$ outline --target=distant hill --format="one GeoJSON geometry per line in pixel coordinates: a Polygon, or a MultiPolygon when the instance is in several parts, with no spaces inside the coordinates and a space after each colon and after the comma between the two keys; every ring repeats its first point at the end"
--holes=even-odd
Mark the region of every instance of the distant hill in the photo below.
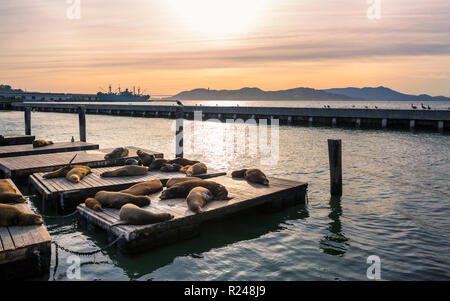
{"type": "Polygon", "coordinates": [[[174,98],[182,100],[353,100],[353,98],[343,95],[338,95],[325,91],[308,88],[297,88],[285,90],[273,91],[264,91],[258,88],[250,88],[246,87],[238,90],[220,90],[196,89],[179,93],[170,98],[174,98]]]}
{"type": "Polygon", "coordinates": [[[382,86],[374,88],[370,87],[360,88],[348,87],[350,88],[337,88],[322,90],[331,93],[350,97],[365,100],[398,101],[450,101],[450,97],[438,96],[434,97],[426,94],[414,95],[404,94],[382,86]]]}
{"type": "Polygon", "coordinates": [[[24,92],[20,89],[12,89],[10,85],[8,85],[0,84],[0,92],[24,92]]]}

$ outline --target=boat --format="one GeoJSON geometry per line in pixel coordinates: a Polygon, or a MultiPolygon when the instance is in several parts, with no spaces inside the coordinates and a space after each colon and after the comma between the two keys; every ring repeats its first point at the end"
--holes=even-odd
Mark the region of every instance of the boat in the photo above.
{"type": "Polygon", "coordinates": [[[128,88],[123,91],[120,90],[120,86],[119,86],[117,94],[116,92],[112,92],[111,85],[109,85],[109,92],[105,93],[98,91],[97,96],[98,101],[121,102],[141,102],[150,101],[150,95],[147,95],[141,94],[140,88],[138,88],[138,93],[135,92],[135,88],[133,86],[133,92],[129,91],[128,88]]]}

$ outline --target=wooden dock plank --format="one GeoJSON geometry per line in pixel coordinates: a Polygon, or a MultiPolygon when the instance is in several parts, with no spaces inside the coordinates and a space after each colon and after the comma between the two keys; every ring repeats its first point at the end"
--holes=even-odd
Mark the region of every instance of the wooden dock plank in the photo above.
{"type": "Polygon", "coordinates": [[[181,237],[184,229],[198,225],[203,222],[236,213],[251,207],[276,204],[277,208],[305,202],[307,183],[288,180],[269,178],[271,185],[267,186],[249,183],[244,180],[233,179],[228,176],[220,176],[210,180],[212,180],[225,186],[229,192],[230,200],[213,200],[203,208],[204,212],[200,214],[195,214],[188,209],[185,198],[163,200],[159,199],[161,192],[150,195],[152,201],[150,205],[142,208],[156,212],[168,212],[174,215],[174,219],[164,222],[150,225],[132,226],[131,225],[118,227],[111,227],[111,224],[119,220],[118,214],[119,210],[107,208],[100,214],[88,208],[83,203],[76,208],[81,216],[115,236],[123,235],[125,241],[120,247],[128,252],[133,252],[132,248],[145,244],[147,248],[160,243],[156,242],[166,236],[181,237]]]}
{"type": "MultiPolygon", "coordinates": [[[[44,225],[36,225],[32,226],[22,226],[0,227],[0,237],[2,249],[0,252],[0,279],[23,278],[39,275],[48,270],[50,266],[51,248],[51,238],[44,225]],[[26,271],[22,274],[16,274],[16,270],[26,271]]],[[[13,204],[28,213],[32,213],[31,206],[27,203],[13,204]]],[[[10,179],[0,181],[7,181],[13,186],[17,193],[21,193],[10,179]]]]}
{"type": "MultiPolygon", "coordinates": [[[[34,174],[30,181],[41,193],[45,193],[44,197],[47,199],[57,199],[64,193],[78,191],[80,198],[92,196],[92,194],[101,190],[113,190],[117,191],[128,188],[134,184],[155,179],[159,179],[164,183],[169,179],[175,177],[185,177],[185,174],[178,172],[172,172],[150,171],[144,176],[136,176],[122,177],[106,178],[100,176],[103,172],[113,170],[120,167],[106,167],[104,168],[93,168],[92,173],[88,175],[79,183],[70,183],[66,178],[46,179],[43,178],[44,173],[38,173],[34,174]],[[39,189],[40,184],[49,192],[44,192],[43,189],[39,189]]],[[[209,178],[224,175],[225,172],[210,170],[207,173],[197,176],[201,178],[209,178]]]]}
{"type": "Polygon", "coordinates": [[[140,149],[153,154],[157,157],[163,157],[162,153],[155,152],[136,147],[128,146],[127,147],[130,151],[128,156],[117,159],[107,160],[104,159],[104,155],[112,150],[112,148],[108,149],[79,151],[58,153],[33,155],[17,157],[0,158],[0,169],[8,176],[13,177],[30,175],[34,173],[52,171],[65,166],[77,153],[77,156],[73,162],[73,164],[83,164],[92,167],[101,167],[123,165],[128,158],[138,159],[136,151],[140,149]]]}
{"type": "Polygon", "coordinates": [[[76,151],[89,150],[99,149],[99,145],[85,142],[81,142],[57,142],[51,145],[40,147],[34,148],[32,144],[15,145],[7,146],[0,146],[0,158],[13,157],[25,156],[41,154],[55,153],[76,151]]]}
{"type": "Polygon", "coordinates": [[[0,146],[18,145],[25,144],[30,144],[35,140],[35,136],[27,135],[0,135],[0,146]]]}

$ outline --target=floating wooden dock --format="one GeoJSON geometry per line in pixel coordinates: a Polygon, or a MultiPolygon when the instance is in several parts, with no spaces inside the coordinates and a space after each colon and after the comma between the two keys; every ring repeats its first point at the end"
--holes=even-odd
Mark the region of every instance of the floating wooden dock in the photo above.
{"type": "Polygon", "coordinates": [[[220,218],[252,208],[274,211],[297,204],[304,204],[308,184],[284,179],[270,178],[270,186],[251,184],[244,180],[237,180],[227,176],[221,176],[210,180],[223,184],[228,189],[231,200],[223,201],[213,201],[208,203],[202,214],[195,214],[188,209],[185,199],[159,200],[161,192],[150,195],[153,203],[143,208],[158,212],[168,212],[176,217],[172,220],[156,224],[139,226],[119,226],[111,227],[111,225],[119,220],[118,214],[119,210],[107,208],[102,212],[93,211],[82,204],[77,207],[77,211],[91,224],[95,225],[107,231],[108,237],[112,240],[121,237],[116,244],[123,253],[133,253],[191,237],[197,233],[199,225],[206,221],[220,218]]]}
{"type": "MultiPolygon", "coordinates": [[[[27,226],[0,227],[0,280],[8,280],[20,278],[25,278],[38,276],[44,273],[48,272],[50,266],[51,252],[51,238],[44,225],[27,226]]],[[[28,203],[14,204],[26,212],[33,213],[28,203]]],[[[18,193],[21,193],[10,179],[0,181],[9,181],[18,193]]]]}
{"type": "MultiPolygon", "coordinates": [[[[93,197],[95,193],[102,190],[115,191],[119,191],[128,188],[134,184],[155,179],[160,179],[164,186],[168,179],[175,177],[185,177],[185,174],[180,172],[172,172],[150,171],[144,176],[115,177],[109,178],[100,177],[100,174],[106,171],[111,171],[119,167],[107,167],[105,168],[96,168],[92,169],[92,173],[88,175],[79,183],[74,184],[68,181],[64,178],[47,179],[43,178],[44,173],[36,173],[30,176],[30,182],[43,197],[43,202],[50,201],[60,202],[56,206],[63,211],[74,208],[88,197],[93,197]]],[[[224,172],[209,170],[207,173],[195,176],[204,179],[223,175],[227,174],[224,172]]]]}
{"type": "Polygon", "coordinates": [[[0,146],[20,145],[21,144],[31,144],[35,140],[35,136],[27,135],[0,135],[0,146]]]}
{"type": "Polygon", "coordinates": [[[78,142],[57,142],[51,145],[36,148],[31,145],[33,144],[26,144],[18,145],[4,146],[0,147],[0,158],[35,155],[40,154],[58,153],[65,152],[88,150],[92,150],[99,149],[99,145],[90,143],[77,141],[78,142]]]}
{"type": "Polygon", "coordinates": [[[153,154],[157,157],[163,157],[162,153],[155,152],[131,146],[126,146],[129,150],[129,155],[118,159],[105,160],[103,156],[113,150],[113,148],[107,149],[81,151],[34,155],[24,156],[18,157],[0,158],[0,170],[5,178],[11,178],[30,175],[34,173],[52,171],[67,165],[76,153],[78,155],[73,162],[73,164],[82,164],[87,165],[93,168],[98,167],[103,167],[124,165],[126,160],[130,158],[137,159],[136,150],[140,149],[148,153],[153,154]]]}

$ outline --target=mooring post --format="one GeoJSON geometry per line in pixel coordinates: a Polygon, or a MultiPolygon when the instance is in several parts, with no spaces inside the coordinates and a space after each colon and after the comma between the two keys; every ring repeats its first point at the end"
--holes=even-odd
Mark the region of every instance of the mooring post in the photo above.
{"type": "Polygon", "coordinates": [[[24,115],[25,121],[25,135],[31,135],[31,108],[29,107],[25,107],[24,115]]]}
{"type": "Polygon", "coordinates": [[[175,154],[176,158],[183,158],[183,125],[184,117],[183,106],[176,106],[176,131],[175,142],[176,146],[175,147],[175,154]]]}
{"type": "Polygon", "coordinates": [[[329,164],[330,168],[330,191],[332,196],[342,196],[342,157],[341,144],[341,140],[336,140],[328,139],[329,164]]]}
{"type": "Polygon", "coordinates": [[[85,142],[86,142],[86,118],[85,113],[86,115],[86,111],[85,107],[80,106],[79,108],[78,106],[79,122],[80,140],[80,141],[85,142]]]}

